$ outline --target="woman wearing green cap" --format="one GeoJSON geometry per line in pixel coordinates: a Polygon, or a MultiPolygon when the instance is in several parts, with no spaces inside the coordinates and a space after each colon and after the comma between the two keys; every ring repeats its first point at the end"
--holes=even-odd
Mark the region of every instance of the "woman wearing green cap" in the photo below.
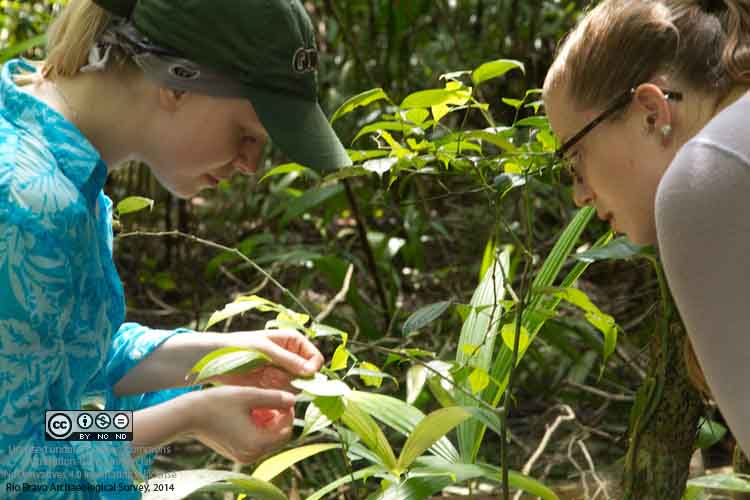
{"type": "Polygon", "coordinates": [[[291,434],[294,398],[288,390],[290,377],[316,373],[324,361],[319,351],[295,330],[223,334],[157,330],[124,321],[124,293],[112,259],[111,201],[102,192],[108,171],[128,159],[146,162],[159,181],[175,195],[186,198],[235,174],[255,172],[268,137],[293,160],[322,171],[350,164],[345,151],[330,127],[315,98],[317,56],[311,23],[298,0],[95,0],[70,0],[48,34],[48,59],[37,65],[18,59],[4,64],[0,85],[0,475],[6,496],[62,498],[138,497],[124,488],[132,484],[133,458],[139,456],[137,472],[146,477],[154,453],[141,454],[182,434],[193,435],[225,456],[247,463],[284,442],[291,434]],[[107,409],[134,410],[133,443],[46,440],[46,410],[78,410],[84,396],[104,396],[107,409]],[[199,391],[197,386],[185,387],[184,374],[207,352],[225,346],[253,347],[267,353],[281,369],[267,368],[249,375],[221,379],[226,385],[199,391]],[[249,418],[252,408],[268,408],[261,420],[249,418]]]}
{"type": "Polygon", "coordinates": [[[599,216],[638,244],[657,244],[669,285],[699,364],[687,348],[688,368],[698,375],[705,373],[705,381],[743,451],[750,452],[750,397],[747,382],[750,378],[750,333],[747,326],[747,284],[750,279],[750,102],[750,10],[747,0],[604,0],[588,13],[564,41],[544,83],[544,102],[553,129],[563,143],[557,154],[573,172],[575,203],[595,205],[599,216]]]}

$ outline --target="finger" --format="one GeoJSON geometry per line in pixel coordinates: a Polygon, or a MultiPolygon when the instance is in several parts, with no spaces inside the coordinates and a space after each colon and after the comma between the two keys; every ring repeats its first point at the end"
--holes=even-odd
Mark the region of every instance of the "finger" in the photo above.
{"type": "Polygon", "coordinates": [[[305,360],[302,373],[310,375],[320,370],[326,360],[318,349],[307,337],[296,331],[292,330],[281,330],[277,332],[272,332],[267,335],[268,339],[290,352],[296,354],[305,360]]]}
{"type": "Polygon", "coordinates": [[[247,405],[251,408],[267,408],[272,409],[287,410],[294,405],[295,400],[294,395],[286,391],[270,389],[246,388],[243,387],[241,392],[247,405]]]}
{"type": "Polygon", "coordinates": [[[308,376],[314,374],[317,370],[318,361],[314,359],[310,360],[298,354],[287,349],[280,345],[273,339],[268,339],[271,341],[259,343],[257,348],[270,357],[273,363],[281,367],[291,373],[303,376],[308,376]]]}
{"type": "Polygon", "coordinates": [[[255,386],[262,388],[277,389],[295,393],[299,391],[291,385],[291,383],[293,376],[281,369],[273,367],[266,367],[257,377],[258,382],[255,386]]]}

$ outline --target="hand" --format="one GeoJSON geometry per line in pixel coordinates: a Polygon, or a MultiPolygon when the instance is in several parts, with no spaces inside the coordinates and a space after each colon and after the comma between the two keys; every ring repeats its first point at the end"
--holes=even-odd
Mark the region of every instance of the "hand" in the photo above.
{"type": "Polygon", "coordinates": [[[245,464],[254,462],[261,456],[270,452],[287,442],[292,434],[292,425],[294,418],[294,397],[289,392],[232,386],[220,386],[199,391],[189,394],[195,398],[188,407],[190,412],[188,433],[193,435],[202,442],[227,458],[245,464]],[[262,418],[253,415],[253,410],[259,408],[268,409],[261,412],[262,418]]]}
{"type": "Polygon", "coordinates": [[[320,370],[324,363],[324,357],[308,338],[295,330],[267,330],[251,332],[235,332],[228,335],[229,341],[227,345],[252,348],[261,352],[268,356],[274,366],[264,366],[248,372],[237,374],[231,374],[214,377],[210,380],[223,384],[230,385],[249,386],[268,389],[276,389],[297,392],[289,383],[296,377],[310,377],[320,370]]]}

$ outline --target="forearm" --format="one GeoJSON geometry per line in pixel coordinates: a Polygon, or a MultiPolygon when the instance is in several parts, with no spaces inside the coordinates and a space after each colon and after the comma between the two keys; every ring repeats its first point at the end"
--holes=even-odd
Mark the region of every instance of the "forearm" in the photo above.
{"type": "Polygon", "coordinates": [[[131,443],[133,459],[141,455],[172,441],[180,435],[192,432],[194,425],[194,417],[191,410],[196,407],[196,401],[200,396],[199,391],[185,394],[160,404],[133,413],[133,439],[131,443]]]}
{"type": "Polygon", "coordinates": [[[230,345],[228,334],[188,332],[172,336],[125,374],[114,386],[114,394],[119,397],[134,394],[139,394],[188,385],[185,376],[195,364],[199,360],[208,353],[216,349],[230,345]]]}

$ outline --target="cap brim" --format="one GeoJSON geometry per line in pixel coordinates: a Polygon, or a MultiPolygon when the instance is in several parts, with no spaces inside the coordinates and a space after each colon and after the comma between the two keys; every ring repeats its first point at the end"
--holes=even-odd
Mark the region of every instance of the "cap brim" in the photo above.
{"type": "Polygon", "coordinates": [[[248,93],[254,108],[273,143],[293,161],[322,173],[326,173],[353,164],[318,103],[259,89],[253,88],[248,93]]]}

